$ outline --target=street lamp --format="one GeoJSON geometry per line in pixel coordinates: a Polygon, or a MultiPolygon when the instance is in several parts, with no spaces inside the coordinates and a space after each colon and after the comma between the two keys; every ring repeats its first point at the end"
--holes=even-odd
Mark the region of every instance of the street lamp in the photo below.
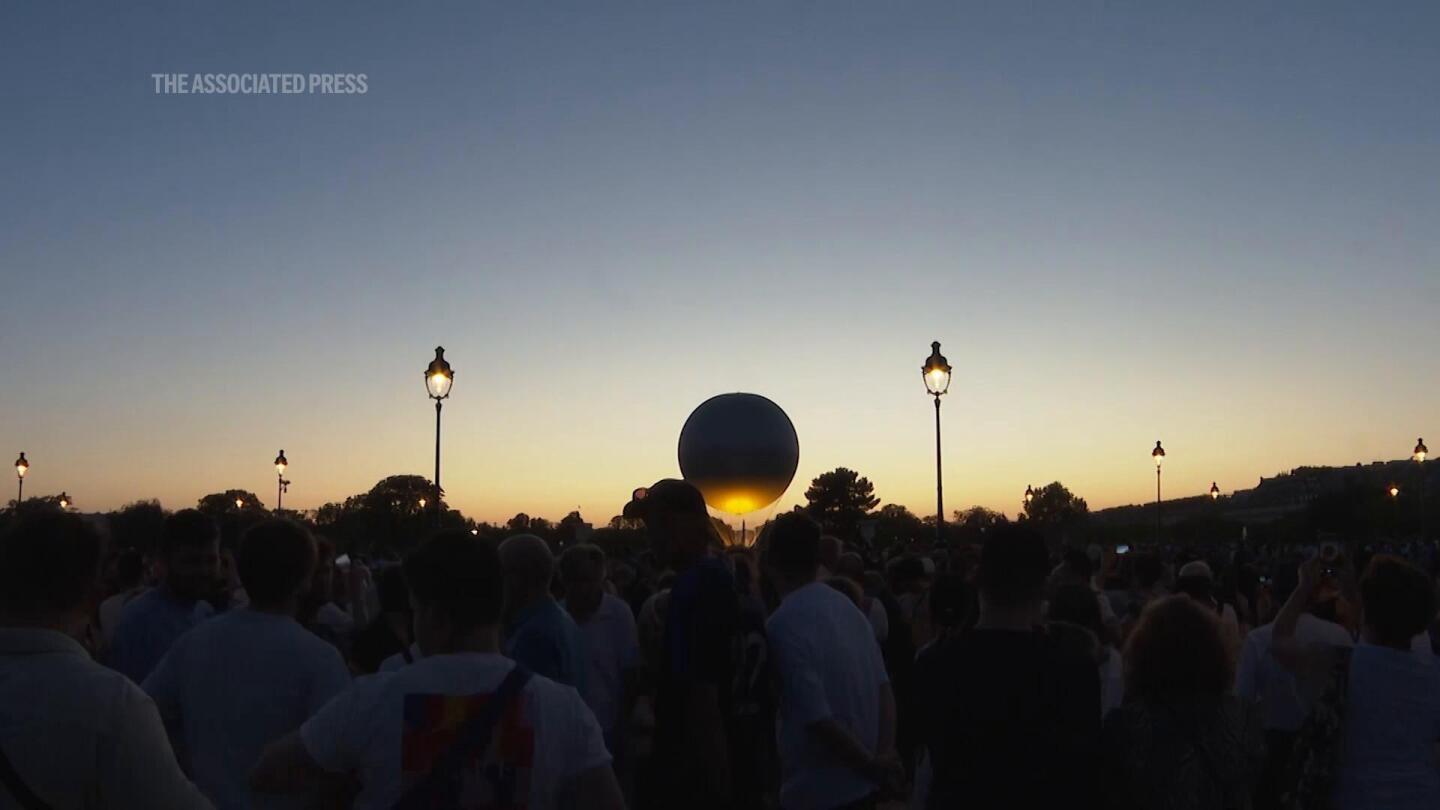
{"type": "Polygon", "coordinates": [[[936,436],[936,478],[937,494],[936,539],[937,545],[943,544],[943,526],[944,520],[940,409],[942,396],[947,393],[951,378],[952,369],[940,351],[940,343],[936,340],[932,345],[932,352],[922,367],[922,373],[928,393],[934,397],[936,436]]]}
{"type": "Polygon", "coordinates": [[[1424,443],[1423,438],[1419,438],[1413,452],[1413,456],[1419,470],[1419,485],[1420,535],[1422,542],[1426,537],[1426,485],[1424,465],[1428,454],[1428,449],[1424,443]]]}
{"type": "Polygon", "coordinates": [[[24,478],[29,469],[29,465],[24,452],[21,452],[15,463],[15,467],[18,481],[18,491],[16,504],[17,508],[23,500],[23,486],[24,478]]]}
{"type": "Polygon", "coordinates": [[[1162,531],[1161,508],[1162,499],[1161,494],[1161,469],[1166,453],[1158,439],[1151,454],[1156,468],[1156,542],[1160,542],[1162,531]]]}
{"type": "Polygon", "coordinates": [[[62,491],[59,497],[59,505],[62,511],[67,510],[71,504],[70,498],[66,492],[62,491]]]}
{"type": "Polygon", "coordinates": [[[289,481],[285,479],[284,475],[288,465],[288,461],[285,456],[282,448],[273,463],[277,472],[278,483],[277,484],[277,500],[276,513],[282,512],[283,494],[288,491],[289,481]]]}
{"type": "Polygon", "coordinates": [[[1221,494],[1217,482],[1213,482],[1209,492],[1212,501],[1217,501],[1221,494]]]}
{"type": "Polygon", "coordinates": [[[244,500],[240,497],[236,497],[234,502],[237,510],[242,510],[245,504],[244,500]]]}
{"type": "MultiPolygon", "coordinates": [[[[436,525],[440,522],[441,496],[440,466],[441,460],[441,417],[442,401],[450,395],[454,374],[450,365],[444,358],[444,348],[436,346],[434,358],[427,367],[425,374],[427,393],[435,402],[436,420],[435,464],[434,485],[435,489],[436,525]]],[[[423,498],[420,507],[425,507],[423,498]]]]}
{"type": "Polygon", "coordinates": [[[1397,498],[1400,491],[1397,485],[1392,484],[1388,491],[1392,498],[1397,498]]]}
{"type": "Polygon", "coordinates": [[[1026,508],[1034,501],[1035,494],[1032,486],[1028,484],[1023,496],[1023,501],[1026,508]]]}

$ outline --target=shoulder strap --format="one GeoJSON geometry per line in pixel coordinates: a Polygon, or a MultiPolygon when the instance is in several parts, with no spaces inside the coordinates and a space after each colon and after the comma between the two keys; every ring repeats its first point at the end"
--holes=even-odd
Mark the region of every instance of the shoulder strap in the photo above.
{"type": "Polygon", "coordinates": [[[444,806],[445,802],[436,803],[436,792],[451,782],[454,774],[470,756],[486,751],[494,733],[494,729],[507,707],[520,695],[532,676],[531,672],[517,662],[479,712],[462,726],[455,740],[423,778],[403,794],[394,806],[395,810],[444,806]]]}
{"type": "Polygon", "coordinates": [[[24,810],[51,810],[50,806],[38,797],[21,778],[2,749],[0,749],[0,781],[24,810]]]}

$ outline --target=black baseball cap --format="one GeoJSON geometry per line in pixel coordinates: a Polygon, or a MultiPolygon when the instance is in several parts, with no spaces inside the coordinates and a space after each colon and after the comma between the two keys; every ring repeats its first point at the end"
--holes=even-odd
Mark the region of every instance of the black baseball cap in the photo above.
{"type": "Polygon", "coordinates": [[[704,499],[699,490],[691,484],[682,480],[668,478],[658,481],[650,487],[641,487],[634,490],[631,499],[624,508],[622,516],[627,519],[647,519],[650,515],[666,512],[680,514],[708,515],[704,499]]]}

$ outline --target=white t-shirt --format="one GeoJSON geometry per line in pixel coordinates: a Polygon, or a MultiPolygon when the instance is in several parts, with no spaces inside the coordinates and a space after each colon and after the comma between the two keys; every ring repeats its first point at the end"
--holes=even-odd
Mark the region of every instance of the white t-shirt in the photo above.
{"type": "Polygon", "coordinates": [[[417,643],[412,642],[408,650],[410,654],[408,660],[404,652],[393,654],[382,661],[377,672],[386,673],[397,671],[414,662],[419,660],[423,657],[417,643]]]}
{"type": "Polygon", "coordinates": [[[639,647],[635,620],[628,605],[621,599],[605,593],[596,612],[580,627],[585,640],[587,668],[582,695],[605,733],[609,734],[619,725],[624,687],[624,672],[639,666],[639,647]]]}
{"type": "Polygon", "coordinates": [[[1101,700],[1101,713],[1102,719],[1112,710],[1122,704],[1125,692],[1124,683],[1123,660],[1121,653],[1112,646],[1106,644],[1103,648],[1106,657],[1100,665],[1101,700]]]}
{"type": "Polygon", "coordinates": [[[1440,668],[1432,659],[1361,642],[1353,652],[1349,671],[1348,700],[1343,735],[1342,765],[1336,791],[1336,805],[1345,810],[1433,810],[1440,806],[1440,769],[1436,766],[1435,743],[1440,737],[1440,668]]]}
{"type": "MultiPolygon", "coordinates": [[[[498,687],[515,662],[494,653],[461,653],[430,656],[398,671],[359,679],[301,727],[301,736],[309,755],[325,770],[336,773],[357,771],[363,788],[354,805],[357,810],[389,810],[448,748],[455,733],[498,687]]],[[[611,762],[599,725],[575,689],[536,675],[497,725],[483,763],[471,758],[460,807],[524,806],[534,810],[554,809],[564,788],[581,773],[611,762]]]]}
{"type": "Polygon", "coordinates": [[[889,629],[888,616],[880,599],[868,598],[868,606],[867,617],[878,643],[883,644],[887,641],[889,629]]]}
{"type": "Polygon", "coordinates": [[[125,605],[132,599],[145,591],[145,587],[137,587],[114,594],[102,601],[98,609],[99,622],[103,641],[108,647],[113,641],[116,628],[119,623],[125,605]]]}
{"type": "Polygon", "coordinates": [[[826,585],[814,583],[790,593],[766,623],[771,654],[781,681],[778,734],[782,770],[781,805],[788,808],[827,808],[857,801],[876,791],[878,785],[839,762],[815,744],[807,729],[811,724],[829,718],[851,733],[868,751],[875,753],[879,743],[881,686],[889,681],[870,623],[849,598],[826,585]]]}
{"type": "MultiPolygon", "coordinates": [[[[153,702],[124,675],[95,663],[77,641],[58,632],[36,629],[0,628],[0,743],[20,778],[44,802],[55,808],[116,808],[120,810],[195,810],[212,806],[180,770],[153,702]]],[[[0,787],[0,807],[17,807],[8,793],[0,787]]]]}
{"type": "Polygon", "coordinates": [[[289,617],[243,609],[228,612],[199,626],[180,637],[142,685],[167,722],[196,784],[220,810],[305,807],[309,797],[250,794],[247,778],[265,746],[291,732],[350,684],[350,674],[338,651],[289,617]]]}

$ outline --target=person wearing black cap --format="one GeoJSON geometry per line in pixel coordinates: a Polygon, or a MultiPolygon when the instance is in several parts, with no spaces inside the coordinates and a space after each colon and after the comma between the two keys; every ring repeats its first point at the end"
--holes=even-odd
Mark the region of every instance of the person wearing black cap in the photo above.
{"type": "Polygon", "coordinates": [[[720,542],[700,492],[685,481],[665,479],[650,487],[635,490],[623,517],[644,521],[658,563],[676,572],[664,623],[662,664],[657,682],[655,754],[651,765],[656,807],[705,809],[734,807],[737,789],[749,780],[731,770],[732,754],[726,722],[731,715],[731,687],[735,668],[733,644],[740,609],[732,577],[722,560],[710,553],[720,542]]]}

